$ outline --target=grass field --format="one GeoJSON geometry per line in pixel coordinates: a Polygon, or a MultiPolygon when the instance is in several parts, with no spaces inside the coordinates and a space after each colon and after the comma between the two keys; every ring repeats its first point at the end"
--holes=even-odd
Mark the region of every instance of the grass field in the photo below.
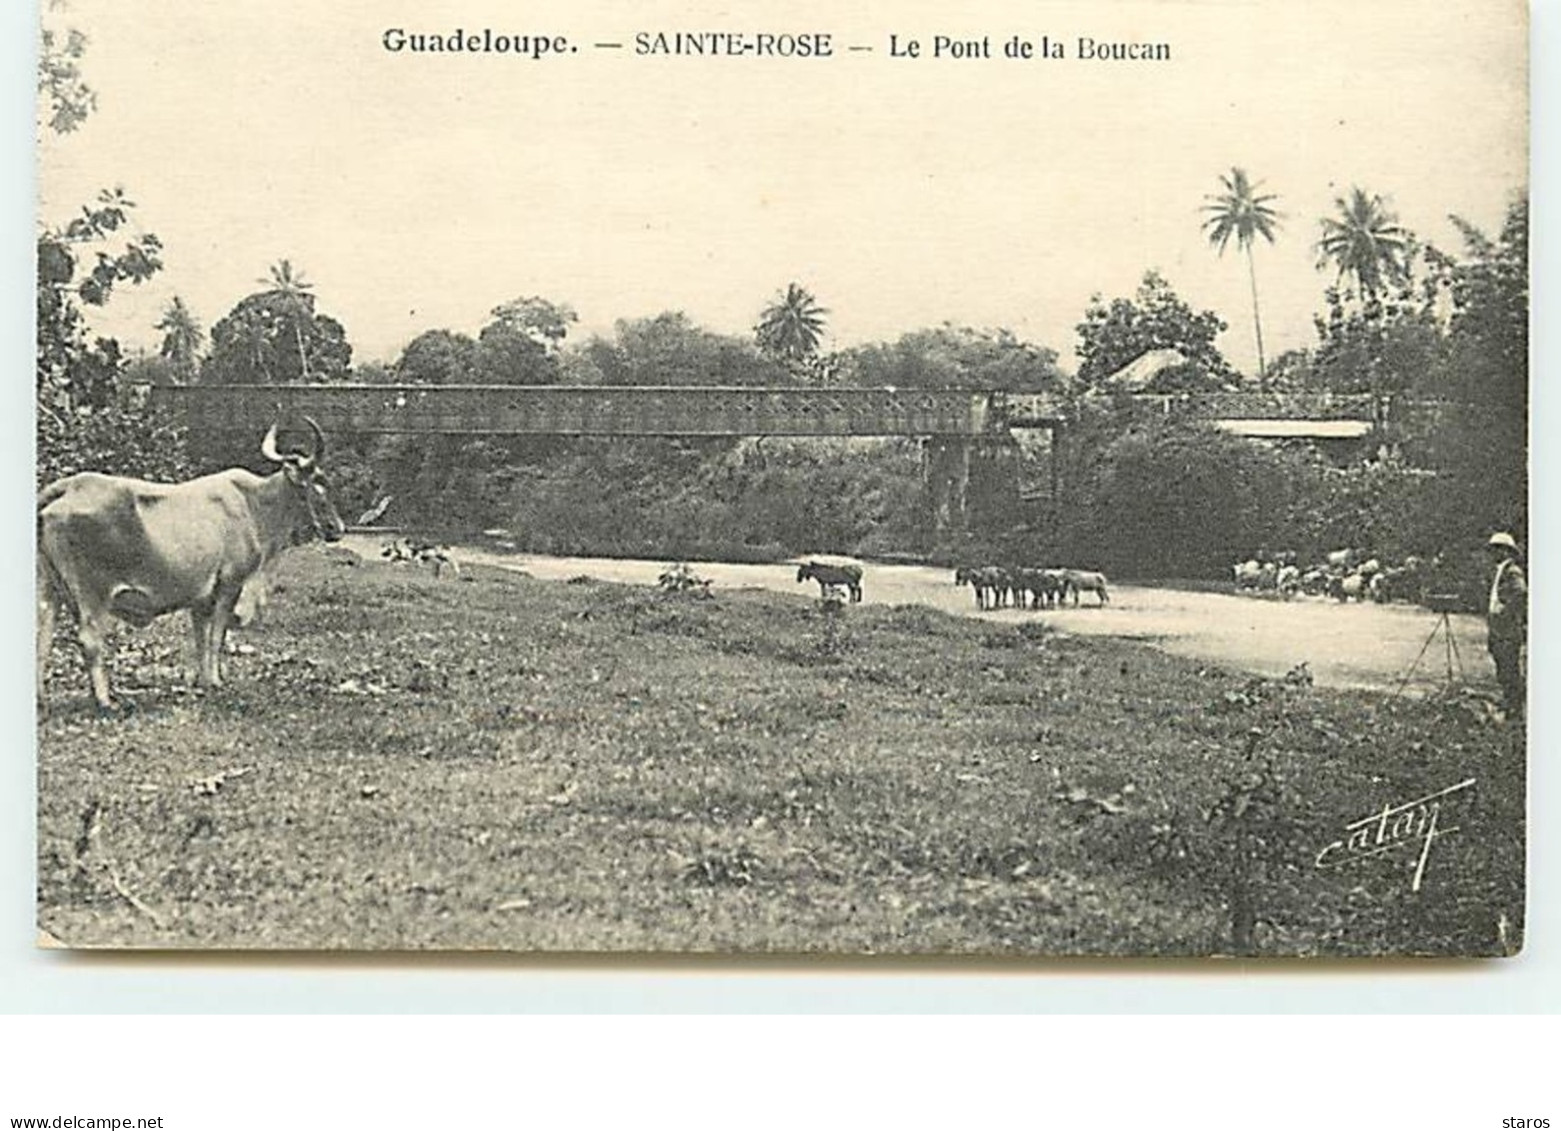
{"type": "Polygon", "coordinates": [[[1060,637],[1039,622],[997,626],[916,607],[855,607],[833,615],[805,597],[722,591],[712,600],[602,583],[558,583],[477,567],[456,580],[382,562],[346,563],[314,548],[287,557],[266,625],[241,634],[224,690],[201,694],[184,687],[188,640],[183,617],[116,638],[115,681],[136,703],[123,718],[94,715],[74,649],[63,631],[51,657],[51,713],[39,724],[38,911],[40,927],[73,946],[1135,955],[1252,952],[1273,955],[1505,954],[1522,943],[1524,738],[1469,695],[1413,702],[1250,678],[1122,641],[1060,637]],[[1420,841],[1331,871],[1313,863],[1348,823],[1472,778],[1478,783],[1446,801],[1419,892],[1411,892],[1420,841]]]}

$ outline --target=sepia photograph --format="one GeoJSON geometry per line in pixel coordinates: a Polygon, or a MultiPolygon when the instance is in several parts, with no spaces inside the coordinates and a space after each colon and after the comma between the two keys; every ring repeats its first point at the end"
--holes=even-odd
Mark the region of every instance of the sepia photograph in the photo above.
{"type": "Polygon", "coordinates": [[[991,958],[1510,958],[1524,949],[1529,608],[1529,21],[1524,3],[1009,2],[873,5],[392,3],[230,5],[42,0],[37,84],[36,623],[38,946],[74,949],[991,958]]]}

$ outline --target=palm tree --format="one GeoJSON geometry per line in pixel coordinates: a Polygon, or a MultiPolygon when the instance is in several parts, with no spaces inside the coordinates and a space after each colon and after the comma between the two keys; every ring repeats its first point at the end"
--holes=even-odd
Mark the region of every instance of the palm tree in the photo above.
{"type": "Polygon", "coordinates": [[[160,355],[172,364],[175,372],[187,381],[193,376],[197,364],[196,360],[204,341],[203,330],[181,297],[175,296],[164,310],[162,318],[154,327],[165,332],[160,349],[160,355]]]}
{"type": "Polygon", "coordinates": [[[1258,185],[1250,181],[1245,170],[1234,166],[1229,175],[1220,177],[1223,193],[1208,196],[1203,210],[1209,214],[1203,225],[1209,241],[1222,256],[1231,237],[1246,254],[1252,296],[1260,387],[1266,385],[1266,373],[1252,245],[1256,236],[1264,237],[1270,244],[1274,242],[1278,216],[1270,205],[1276,195],[1257,193],[1258,185]]]}
{"type": "Polygon", "coordinates": [[[313,295],[309,293],[314,285],[304,279],[301,272],[296,273],[289,259],[283,258],[269,268],[269,278],[258,280],[263,284],[269,285],[270,289],[288,299],[294,313],[293,326],[301,364],[301,379],[308,380],[308,362],[301,326],[301,313],[307,312],[312,316],[313,295]]]}
{"type": "Polygon", "coordinates": [[[289,259],[283,258],[269,268],[269,278],[258,280],[263,284],[269,285],[270,289],[291,296],[300,297],[313,289],[313,284],[304,279],[301,272],[296,273],[289,259]]]}
{"type": "Polygon", "coordinates": [[[1377,298],[1389,281],[1408,278],[1407,260],[1412,244],[1412,238],[1382,197],[1354,186],[1348,198],[1340,197],[1335,200],[1338,215],[1321,220],[1322,235],[1317,245],[1319,269],[1334,265],[1340,279],[1352,275],[1362,297],[1369,300],[1377,298]]]}
{"type": "Polygon", "coordinates": [[[816,353],[824,330],[826,309],[819,306],[815,297],[797,283],[790,283],[783,294],[762,311],[760,324],[756,327],[756,337],[761,351],[787,361],[799,361],[816,353]]]}

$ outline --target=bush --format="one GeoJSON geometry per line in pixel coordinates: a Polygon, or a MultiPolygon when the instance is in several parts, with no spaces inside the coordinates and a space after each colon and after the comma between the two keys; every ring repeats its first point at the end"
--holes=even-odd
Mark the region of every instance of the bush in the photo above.
{"type": "Polygon", "coordinates": [[[68,409],[40,405],[38,413],[36,476],[38,487],[79,471],[98,471],[158,481],[177,481],[193,474],[185,430],[178,419],[127,396],[100,406],[68,409]]]}
{"type": "Polygon", "coordinates": [[[1059,556],[1127,577],[1226,579],[1233,561],[1293,550],[1304,561],[1318,561],[1325,552],[1350,545],[1391,560],[1465,544],[1480,533],[1470,525],[1487,520],[1450,490],[1449,477],[1390,458],[1336,466],[1305,444],[1267,445],[1222,432],[1208,425],[1171,422],[1134,427],[1119,435],[1102,425],[1075,435],[1072,446],[1087,453],[1070,467],[1069,496],[1059,516],[1058,536],[1042,546],[1033,538],[1023,553],[1050,559],[1059,556]]]}

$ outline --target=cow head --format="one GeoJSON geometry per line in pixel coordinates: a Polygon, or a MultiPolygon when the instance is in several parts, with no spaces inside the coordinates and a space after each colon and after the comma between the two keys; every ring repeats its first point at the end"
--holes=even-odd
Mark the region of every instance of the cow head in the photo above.
{"type": "Polygon", "coordinates": [[[329,495],[327,479],[319,466],[325,447],[324,436],[313,418],[303,417],[314,439],[309,452],[279,451],[277,445],[278,424],[272,425],[262,442],[261,452],[269,460],[282,464],[283,475],[296,492],[305,509],[314,534],[328,542],[335,542],[342,537],[345,527],[329,495]]]}

